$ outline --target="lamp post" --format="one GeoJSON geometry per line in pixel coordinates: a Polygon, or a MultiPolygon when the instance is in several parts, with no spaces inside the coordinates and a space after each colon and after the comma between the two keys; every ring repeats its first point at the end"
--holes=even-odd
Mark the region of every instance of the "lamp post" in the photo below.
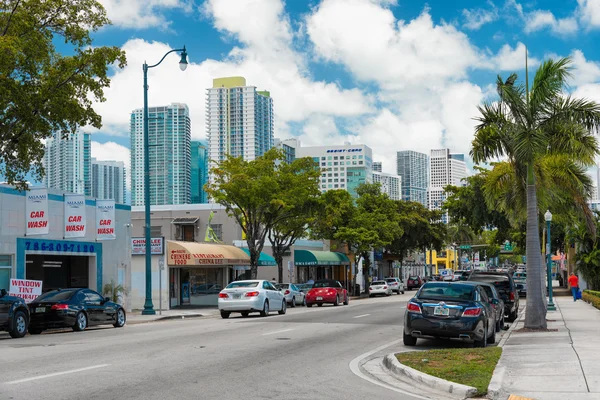
{"type": "Polygon", "coordinates": [[[150,191],[150,171],[149,154],[148,101],[148,92],[147,75],[148,69],[156,67],[161,64],[168,54],[175,52],[181,52],[181,58],[179,64],[181,70],[185,71],[188,65],[185,45],[182,49],[175,49],[166,53],[158,63],[149,66],[145,61],[143,65],[144,101],[143,119],[144,127],[143,137],[144,143],[144,194],[145,216],[145,255],[146,277],[146,296],[142,315],[155,315],[156,313],[153,307],[152,298],[151,250],[150,191]]]}
{"type": "Polygon", "coordinates": [[[548,293],[549,297],[547,306],[547,310],[556,310],[555,306],[553,302],[552,277],[552,267],[551,244],[551,240],[550,227],[552,219],[552,214],[548,209],[544,215],[547,226],[547,243],[546,247],[547,267],[547,275],[548,293]]]}

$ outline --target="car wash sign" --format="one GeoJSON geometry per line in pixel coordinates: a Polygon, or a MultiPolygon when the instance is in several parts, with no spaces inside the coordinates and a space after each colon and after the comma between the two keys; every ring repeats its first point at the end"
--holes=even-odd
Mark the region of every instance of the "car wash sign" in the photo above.
{"type": "Polygon", "coordinates": [[[42,291],[42,281],[31,280],[15,279],[10,279],[10,288],[9,295],[19,297],[24,299],[26,303],[30,303],[32,301],[37,297],[41,295],[42,291]]]}
{"type": "Polygon", "coordinates": [[[115,200],[96,200],[96,236],[97,240],[113,240],[116,238],[115,227],[115,200]]]}
{"type": "Polygon", "coordinates": [[[35,235],[45,235],[49,233],[48,199],[47,189],[43,188],[38,189],[32,189],[26,193],[26,236],[35,235]]]}
{"type": "Polygon", "coordinates": [[[77,194],[68,195],[66,193],[64,201],[64,223],[65,229],[64,234],[64,238],[72,238],[85,237],[86,231],[86,213],[85,196],[77,194]]]}

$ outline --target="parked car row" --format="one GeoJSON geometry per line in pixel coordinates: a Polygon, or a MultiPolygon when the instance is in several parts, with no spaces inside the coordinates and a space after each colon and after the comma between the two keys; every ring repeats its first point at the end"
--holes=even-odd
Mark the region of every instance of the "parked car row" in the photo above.
{"type": "Polygon", "coordinates": [[[125,326],[126,320],[126,313],[122,306],[92,290],[84,288],[63,289],[53,290],[44,293],[27,305],[22,298],[8,295],[3,288],[0,292],[0,330],[8,331],[12,338],[21,338],[28,332],[32,334],[39,334],[45,330],[55,328],[71,328],[75,331],[84,331],[88,326],[110,324],[118,328],[125,326]]]}
{"type": "Polygon", "coordinates": [[[373,281],[369,286],[368,291],[369,297],[374,297],[380,295],[391,296],[394,292],[400,294],[404,294],[404,285],[402,281],[398,278],[385,278],[385,279],[373,281]]]}

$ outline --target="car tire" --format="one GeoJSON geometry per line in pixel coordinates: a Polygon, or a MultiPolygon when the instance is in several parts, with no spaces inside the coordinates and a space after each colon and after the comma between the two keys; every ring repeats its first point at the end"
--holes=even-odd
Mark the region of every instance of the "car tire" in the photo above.
{"type": "Polygon", "coordinates": [[[249,316],[249,312],[248,311],[244,311],[242,312],[241,313],[242,317],[245,318],[249,316]]]}
{"type": "Polygon", "coordinates": [[[347,294],[346,293],[345,301],[344,299],[343,305],[349,305],[349,298],[347,294]]]}
{"type": "Polygon", "coordinates": [[[85,313],[80,311],[76,316],[76,320],[74,325],[73,326],[73,330],[77,332],[84,331],[88,325],[88,321],[87,316],[85,313]]]}
{"type": "Polygon", "coordinates": [[[484,330],[484,334],[482,340],[475,340],[473,344],[474,344],[474,347],[479,348],[485,348],[487,344],[487,327],[485,327],[484,330]]]}
{"type": "Polygon", "coordinates": [[[296,305],[295,297],[292,297],[292,300],[290,305],[293,309],[294,307],[295,309],[296,305]]]}
{"type": "Polygon", "coordinates": [[[334,306],[338,306],[339,304],[339,296],[336,296],[335,302],[333,304],[334,306]]]}
{"type": "Polygon", "coordinates": [[[391,296],[391,293],[386,293],[385,296],[387,297],[391,296]]]}
{"type": "Polygon", "coordinates": [[[403,330],[403,342],[405,346],[415,346],[417,342],[417,338],[410,335],[405,334],[403,330]]]}
{"type": "Polygon", "coordinates": [[[33,335],[37,335],[42,333],[43,330],[39,328],[37,328],[29,327],[28,330],[29,334],[33,335]]]}
{"type": "Polygon", "coordinates": [[[115,318],[116,318],[115,323],[112,325],[116,328],[122,328],[126,323],[126,316],[125,311],[121,308],[120,307],[117,311],[115,318]]]}
{"type": "Polygon", "coordinates": [[[487,338],[486,343],[491,345],[495,344],[496,340],[496,331],[494,330],[492,330],[492,332],[491,336],[487,338]]]}
{"type": "Polygon", "coordinates": [[[323,305],[323,303],[317,303],[318,308],[319,307],[322,307],[323,305]]]}
{"type": "Polygon", "coordinates": [[[9,333],[12,338],[21,338],[25,336],[27,332],[28,322],[27,316],[26,316],[25,312],[18,310],[20,311],[16,311],[13,317],[13,326],[9,333]]]}
{"type": "Polygon", "coordinates": [[[278,311],[279,316],[280,315],[282,315],[286,314],[287,304],[288,303],[284,300],[283,299],[281,310],[278,311]]]}
{"type": "Polygon", "coordinates": [[[375,296],[371,294],[370,295],[369,293],[369,298],[371,298],[375,296]]]}
{"type": "Polygon", "coordinates": [[[220,314],[223,320],[224,319],[230,318],[229,317],[231,313],[226,311],[221,311],[220,314]]]}
{"type": "Polygon", "coordinates": [[[262,317],[267,317],[269,314],[269,305],[268,301],[265,301],[263,305],[263,309],[260,314],[261,314],[262,317]]]}
{"type": "Polygon", "coordinates": [[[403,290],[402,289],[401,294],[405,294],[405,291],[403,290]]]}
{"type": "Polygon", "coordinates": [[[508,319],[509,322],[513,322],[517,319],[518,315],[518,309],[515,309],[514,311],[509,314],[508,319]]]}
{"type": "Polygon", "coordinates": [[[306,305],[309,309],[310,308],[314,305],[311,303],[306,303],[306,305]]]}
{"type": "Polygon", "coordinates": [[[498,320],[495,325],[495,332],[500,332],[502,326],[501,321],[502,323],[502,320],[498,320]]]}

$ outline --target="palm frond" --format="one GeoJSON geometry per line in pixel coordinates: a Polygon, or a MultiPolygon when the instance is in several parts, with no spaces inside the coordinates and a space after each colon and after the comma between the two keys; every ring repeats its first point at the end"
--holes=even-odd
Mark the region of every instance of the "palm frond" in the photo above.
{"type": "Polygon", "coordinates": [[[535,75],[530,95],[530,108],[532,117],[535,118],[541,113],[545,113],[549,107],[551,107],[555,100],[561,96],[563,90],[566,86],[567,79],[571,76],[572,62],[570,57],[561,58],[556,61],[551,59],[544,62],[538,69],[535,75]]]}
{"type": "Polygon", "coordinates": [[[549,114],[540,125],[550,125],[566,121],[582,124],[590,132],[597,133],[600,127],[600,104],[592,100],[577,98],[572,98],[571,96],[561,97],[555,99],[551,109],[549,110],[549,114]]]}
{"type": "Polygon", "coordinates": [[[600,147],[597,137],[593,134],[585,127],[577,122],[565,121],[564,122],[552,124],[545,127],[548,138],[549,151],[553,154],[562,154],[569,155],[572,159],[577,161],[588,167],[595,165],[596,156],[600,155],[600,147]]]}

